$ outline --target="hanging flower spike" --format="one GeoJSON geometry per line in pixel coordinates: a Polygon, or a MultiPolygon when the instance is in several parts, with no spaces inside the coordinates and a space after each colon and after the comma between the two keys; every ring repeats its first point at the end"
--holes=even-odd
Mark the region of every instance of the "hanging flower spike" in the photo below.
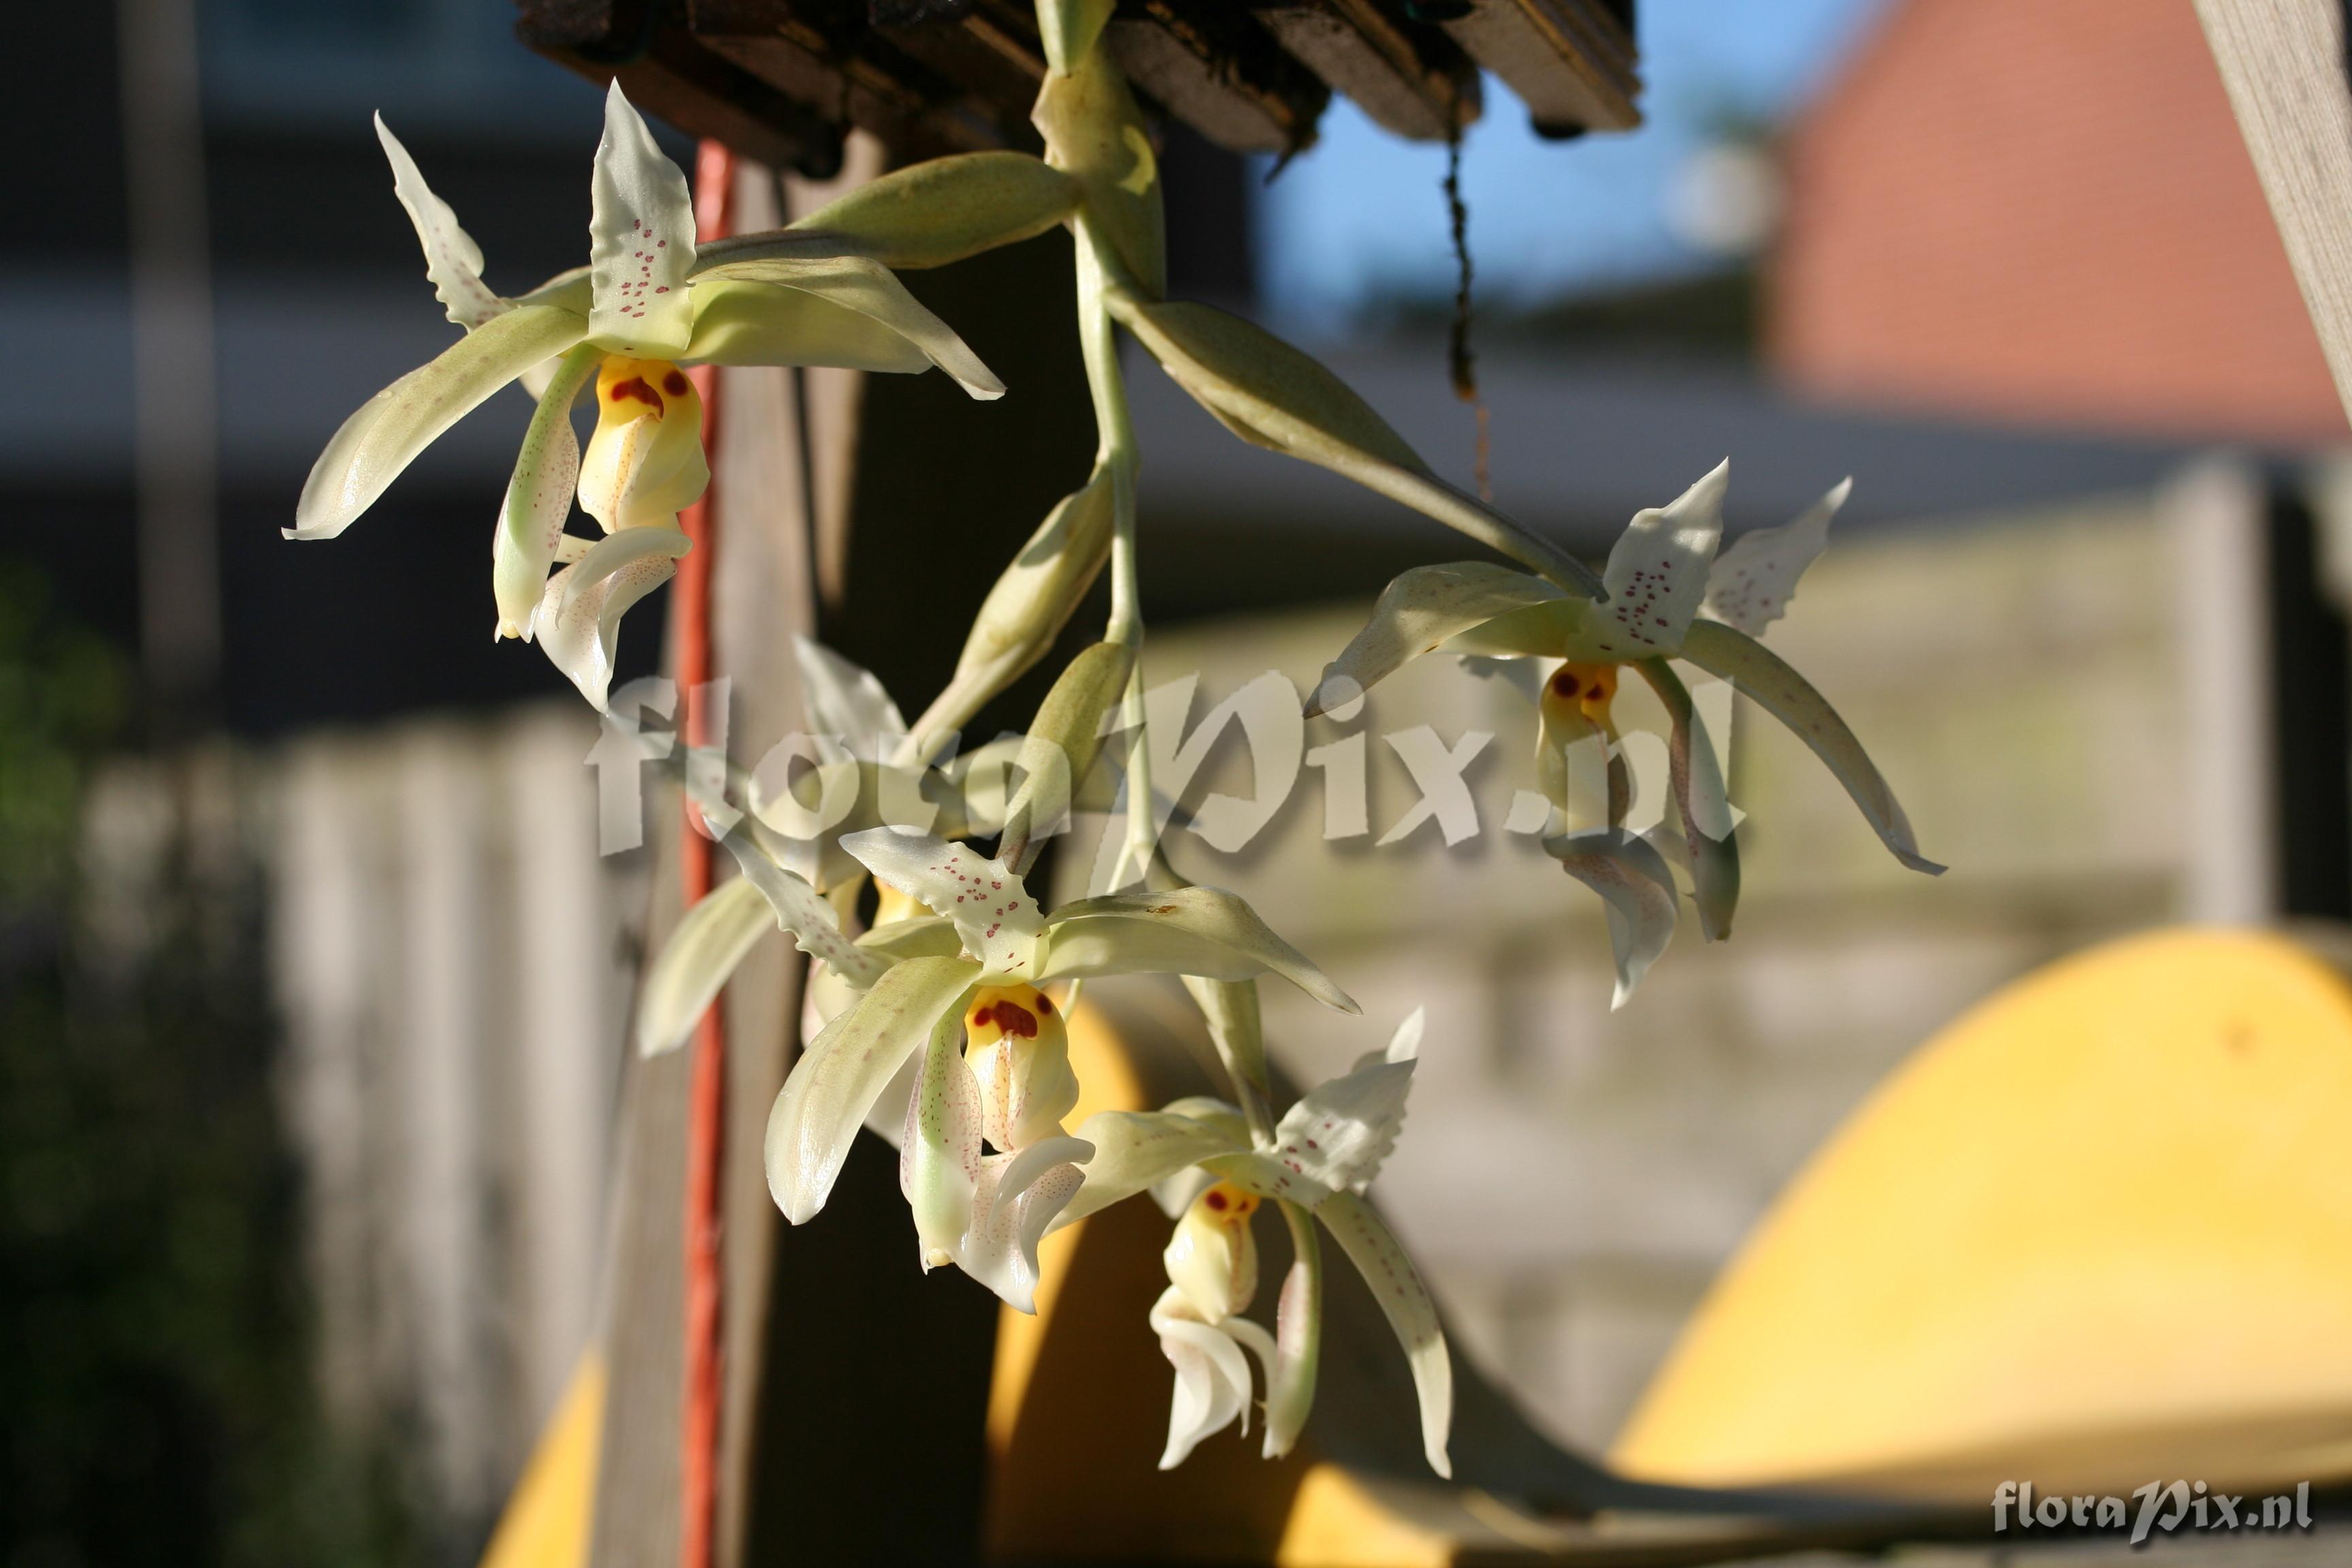
{"type": "Polygon", "coordinates": [[[1578,691],[1538,698],[1547,714],[1538,771],[1552,809],[1544,846],[1605,900],[1617,967],[1619,1005],[1672,934],[1675,912],[1671,868],[1656,844],[1622,831],[1622,803],[1612,812],[1585,809],[1613,798],[1604,764],[1611,739],[1604,710],[1621,668],[1634,668],[1658,693],[1674,724],[1670,780],[1684,841],[1662,836],[1690,873],[1706,935],[1727,935],[1738,891],[1737,848],[1719,763],[1669,659],[1681,658],[1727,681],[1786,725],[1827,765],[1890,852],[1906,867],[1934,875],[1943,868],[1921,856],[1908,817],[1853,734],[1818,690],[1755,639],[1784,612],[1802,571],[1825,545],[1829,521],[1852,489],[1847,479],[1790,524],[1748,534],[1717,555],[1727,463],[1710,471],[1669,506],[1639,512],[1612,549],[1604,576],[1610,597],[1597,603],[1576,598],[1550,581],[1486,562],[1411,569],[1387,585],[1366,625],[1327,668],[1306,707],[1310,718],[1355,698],[1413,658],[1442,648],[1475,660],[1484,673],[1512,660],[1565,661],[1545,681],[1575,680],[1578,691]],[[1588,709],[1607,670],[1604,701],[1588,709]]]}
{"type": "Polygon", "coordinates": [[[886,827],[851,835],[840,842],[882,881],[919,900],[956,932],[955,954],[901,958],[812,1042],[790,1074],[770,1116],[765,1152],[772,1193],[789,1221],[803,1224],[822,1208],[854,1137],[919,1053],[903,1112],[902,1184],[916,1214],[925,1266],[953,1261],[1020,1310],[1032,1310],[1037,1241],[1081,1188],[1079,1167],[1093,1155],[1091,1141],[1064,1135],[1060,1121],[1077,1100],[1058,1004],[1040,986],[1057,975],[1132,973],[1282,973],[1326,1002],[1353,1011],[1353,1002],[1230,894],[1201,888],[1141,899],[1087,900],[1043,915],[1017,873],[961,844],[886,827]]]}
{"type": "Polygon", "coordinates": [[[590,264],[509,300],[482,281],[480,251],[389,130],[378,125],[399,198],[415,224],[436,297],[467,334],[436,360],[394,382],[346,420],[311,468],[289,538],[333,538],[359,518],[421,451],[502,386],[522,377],[541,394],[508,489],[493,552],[498,635],[537,641],[593,705],[604,707],[621,615],[674,572],[684,537],[608,547],[637,529],[676,534],[675,514],[699,496],[709,479],[700,447],[701,405],[680,363],[824,365],[901,373],[943,365],[976,397],[999,396],[1004,389],[959,339],[846,236],[793,235],[790,264],[741,260],[751,236],[712,258],[698,253],[688,183],[614,83],[593,168],[590,264]],[[583,462],[569,412],[592,379],[598,385],[598,426],[583,462]],[[574,487],[580,502],[610,538],[599,546],[563,532],[574,487]]]}
{"type": "Polygon", "coordinates": [[[1331,1231],[1381,1303],[1413,1374],[1426,1458],[1436,1473],[1450,1476],[1451,1367],[1434,1303],[1413,1265],[1361,1193],[1372,1183],[1401,1130],[1424,1019],[1418,1010],[1402,1024],[1385,1051],[1366,1054],[1350,1072],[1313,1088],[1285,1114],[1264,1144],[1253,1141],[1239,1109],[1202,1096],[1175,1102],[1157,1112],[1104,1111],[1087,1119],[1076,1134],[1095,1148],[1079,1189],[1050,1227],[1058,1228],[1146,1191],[1181,1194],[1182,1217],[1166,1257],[1171,1283],[1150,1318],[1178,1375],[1163,1468],[1181,1462],[1197,1442],[1245,1413],[1250,1387],[1242,1344],[1257,1353],[1268,1381],[1266,1457],[1286,1453],[1308,1413],[1319,1354],[1321,1260],[1308,1215],[1331,1231]],[[1255,1243],[1233,1227],[1237,1196],[1282,1203],[1292,1227],[1296,1261],[1282,1290],[1275,1336],[1237,1315],[1255,1290],[1255,1243]]]}

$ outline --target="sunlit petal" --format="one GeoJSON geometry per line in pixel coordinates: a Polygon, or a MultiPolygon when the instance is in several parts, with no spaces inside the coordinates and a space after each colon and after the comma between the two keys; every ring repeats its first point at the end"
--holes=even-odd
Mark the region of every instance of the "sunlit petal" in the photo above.
{"type": "Polygon", "coordinates": [[[527,370],[572,348],[584,334],[586,323],[578,314],[552,306],[523,306],[497,316],[468,333],[425,366],[411,372],[372,398],[344,422],[314,464],[298,503],[296,526],[284,531],[291,539],[333,538],[362,514],[416,456],[462,416],[527,370]]]}
{"type": "Polygon", "coordinates": [[[1543,844],[1568,873],[1602,897],[1616,973],[1612,1010],[1625,1005],[1652,965],[1670,942],[1677,921],[1676,896],[1669,866],[1656,849],[1643,839],[1617,827],[1549,837],[1543,844]]]}
{"type": "Polygon", "coordinates": [[[1785,525],[1746,532],[1720,552],[1709,574],[1706,612],[1751,637],[1761,637],[1769,624],[1783,616],[1803,572],[1827,545],[1829,524],[1852,490],[1851,478],[1841,481],[1804,512],[1785,525]]]}
{"type": "Polygon", "coordinates": [[[976,1191],[982,1172],[982,1135],[978,1089],[959,1048],[961,1024],[950,1013],[935,1021],[907,1113],[907,1130],[901,1145],[900,1184],[913,1215],[924,1270],[952,1263],[973,1218],[976,1191]]]}
{"type": "Polygon", "coordinates": [[[550,577],[532,624],[539,645],[593,706],[603,711],[614,670],[619,623],[628,607],[668,580],[691,543],[681,531],[667,528],[630,529],[600,542],[577,562],[550,577]]]}
{"type": "Polygon", "coordinates": [[[803,1224],[823,1207],[854,1137],[878,1097],[909,1057],[926,1045],[941,1016],[951,1013],[979,975],[978,966],[960,958],[914,958],[890,967],[858,1002],[829,1025],[795,1064],[772,1110],[764,1139],[764,1159],[772,1194],[789,1222],[803,1224]]]}
{"type": "Polygon", "coordinates": [[[971,1224],[958,1254],[959,1267],[1017,1310],[1034,1312],[1034,1291],[1039,1279],[1038,1248],[1043,1237],[1081,1187],[1082,1169],[1094,1152],[1082,1138],[1046,1138],[1017,1152],[989,1155],[983,1160],[971,1224]]]}
{"type": "Polygon", "coordinates": [[[1353,700],[1410,660],[1432,651],[1459,635],[1511,612],[1568,598],[1563,589],[1529,574],[1487,563],[1468,562],[1410,569],[1384,587],[1367,623],[1329,666],[1306,706],[1307,716],[1314,717],[1353,700]]]}
{"type": "Polygon", "coordinates": [[[840,738],[853,755],[866,761],[886,761],[907,733],[907,722],[882,682],[870,672],[806,636],[795,632],[792,640],[800,676],[803,701],[814,730],[840,738]]]}
{"type": "Polygon", "coordinates": [[[596,150],[592,181],[591,266],[593,301],[589,322],[590,336],[609,352],[642,358],[676,359],[684,353],[692,334],[692,316],[687,284],[696,258],[694,215],[686,176],[660,150],[615,79],[607,89],[604,132],[596,150]]]}
{"type": "Polygon", "coordinates": [[[1148,1112],[1108,1110],[1091,1115],[1076,1130],[1076,1136],[1094,1147],[1096,1153],[1086,1168],[1083,1186],[1054,1223],[1053,1229],[1070,1224],[1132,1196],[1208,1156],[1247,1150],[1246,1134],[1171,1111],[1148,1112]]]}
{"type": "Polygon", "coordinates": [[[1918,854],[1916,837],[1901,805],[1853,733],[1825,699],[1790,666],[1752,637],[1725,624],[1699,620],[1691,626],[1680,656],[1725,680],[1769,712],[1813,750],[1843,786],[1888,849],[1908,868],[1938,875],[1945,868],[1918,854]]]}
{"type": "Polygon", "coordinates": [[[577,484],[581,453],[571,418],[571,407],[594,372],[599,353],[592,345],[580,344],[558,360],[556,371],[541,393],[538,406],[524,437],[506,495],[494,545],[493,583],[500,637],[530,637],[533,617],[545,591],[547,573],[555,561],[577,484]]]}
{"type": "Polygon", "coordinates": [[[649,1057],[668,1052],[684,1044],[735,969],[773,923],[768,904],[747,879],[729,880],[698,901],[685,914],[646,973],[638,1010],[635,1043],[641,1055],[649,1057]]]}
{"type": "Polygon", "coordinates": [[[1433,1299],[1418,1272],[1385,1223],[1363,1198],[1344,1191],[1329,1197],[1316,1208],[1317,1216],[1328,1227],[1380,1303],[1406,1355],[1415,1383],[1425,1456],[1432,1468],[1442,1477],[1451,1477],[1448,1443],[1453,1410],[1453,1384],[1450,1359],[1433,1299]]]}
{"type": "Polygon", "coordinates": [[[844,847],[878,878],[919,899],[929,908],[952,920],[967,951],[992,973],[1036,981],[1035,947],[1045,919],[1018,876],[999,861],[989,860],[963,845],[887,826],[849,835],[839,840],[844,847]]]}
{"type": "Polygon", "coordinates": [[[1571,650],[1571,658],[1629,660],[1675,651],[1706,595],[1708,569],[1721,535],[1721,506],[1728,480],[1728,460],[1708,472],[1664,509],[1645,509],[1637,514],[1613,547],[1603,576],[1610,597],[1587,622],[1584,646],[1571,650]]]}
{"type": "Polygon", "coordinates": [[[1269,929],[1240,897],[1220,889],[1192,887],[1139,895],[1110,895],[1076,901],[1055,911],[1047,923],[1048,940],[1043,978],[1133,973],[1186,973],[1221,980],[1243,980],[1265,973],[1278,973],[1326,1005],[1346,1013],[1358,1011],[1355,1003],[1302,954],[1269,929]]]}
{"type": "Polygon", "coordinates": [[[463,229],[451,207],[433,193],[412,157],[377,112],[373,126],[394,172],[395,195],[412,220],[425,255],[427,275],[450,321],[472,329],[511,308],[511,304],[488,289],[482,278],[483,256],[478,244],[463,229]]]}

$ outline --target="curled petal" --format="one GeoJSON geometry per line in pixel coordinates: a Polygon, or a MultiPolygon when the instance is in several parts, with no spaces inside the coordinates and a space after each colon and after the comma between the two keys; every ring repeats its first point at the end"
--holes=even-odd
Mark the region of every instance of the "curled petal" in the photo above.
{"type": "Polygon", "coordinates": [[[601,351],[581,343],[562,356],[542,391],[520,448],[506,496],[494,544],[493,584],[501,637],[525,637],[531,634],[531,623],[563,534],[578,478],[580,450],[569,411],[593,373],[601,351]]]}
{"type": "Polygon", "coordinates": [[[684,353],[693,331],[688,283],[696,258],[696,225],[685,174],[659,149],[615,79],[607,89],[604,132],[596,150],[592,179],[591,268],[593,304],[589,326],[591,336],[609,352],[644,358],[676,359],[684,353]]]}
{"type": "Polygon", "coordinates": [[[907,893],[953,921],[966,950],[992,973],[1035,982],[1034,948],[1045,920],[1018,875],[999,861],[989,860],[959,843],[883,826],[842,837],[841,846],[880,879],[907,893]]]}
{"type": "Polygon", "coordinates": [[[1209,1156],[1246,1151],[1246,1134],[1173,1111],[1145,1112],[1111,1110],[1095,1113],[1077,1128],[1077,1136],[1096,1150],[1085,1171],[1083,1185],[1052,1224],[1055,1230],[1139,1193],[1209,1156]]]}
{"type": "Polygon", "coordinates": [[[803,1224],[823,1207],[855,1135],[883,1090],[908,1059],[925,1045],[942,1016],[954,1014],[979,974],[978,965],[959,958],[913,958],[891,966],[856,1004],[828,1025],[795,1064],[772,1110],[764,1140],[764,1160],[772,1194],[790,1223],[803,1224]]]}
{"type": "Polygon", "coordinates": [[[578,561],[550,577],[533,620],[534,636],[549,657],[600,711],[604,710],[615,658],[618,624],[627,609],[674,574],[677,560],[691,547],[687,536],[677,529],[648,527],[625,530],[598,542],[578,561]]]}
{"type": "Polygon", "coordinates": [[[1825,699],[1790,666],[1755,639],[1727,625],[1702,620],[1691,626],[1680,656],[1725,680],[1769,712],[1807,744],[1839,780],[1888,849],[1907,868],[1933,875],[1945,868],[1919,855],[1914,832],[1900,805],[1853,733],[1825,699]]]}
{"type": "Polygon", "coordinates": [[[1368,622],[1328,667],[1306,708],[1311,718],[1348,702],[1408,662],[1475,628],[1517,610],[1566,600],[1565,591],[1537,576],[1487,563],[1467,562],[1410,569],[1384,587],[1368,622]]]}
{"type": "Polygon", "coordinates": [[[1826,546],[1830,521],[1852,491],[1852,479],[1843,480],[1797,518],[1785,525],[1746,532],[1720,552],[1708,575],[1706,612],[1751,637],[1761,637],[1769,625],[1783,615],[1803,572],[1826,546]]]}
{"type": "Polygon", "coordinates": [[[394,172],[395,195],[412,220],[425,255],[427,275],[449,321],[470,330],[513,307],[487,287],[481,277],[483,256],[478,246],[461,226],[452,208],[433,193],[410,154],[389,129],[379,111],[373,119],[377,135],[394,172]]]}
{"type": "Polygon", "coordinates": [[[1544,841],[1544,849],[1559,860],[1565,870],[1603,898],[1615,971],[1612,1010],[1625,1005],[1651,966],[1670,942],[1677,921],[1676,898],[1670,868],[1654,846],[1623,829],[1609,828],[1559,836],[1544,841]]]}
{"type": "Polygon", "coordinates": [[[478,326],[425,365],[411,372],[373,397],[345,421],[314,464],[298,503],[296,525],[285,535],[305,540],[335,537],[365,511],[411,461],[455,422],[527,370],[573,347],[584,334],[586,322],[575,312],[554,306],[520,306],[478,326]]]}
{"type": "Polygon", "coordinates": [[[738,878],[722,884],[688,909],[647,972],[638,1009],[636,1038],[640,1055],[650,1057],[674,1050],[687,1040],[731,973],[772,924],[769,906],[748,879],[738,878]]]}
{"type": "Polygon", "coordinates": [[[1239,896],[1215,888],[1192,887],[1139,895],[1116,894],[1075,901],[1055,911],[1046,924],[1047,944],[1043,977],[1158,973],[1196,975],[1217,980],[1244,980],[1267,972],[1282,975],[1327,1006],[1354,1014],[1358,1005],[1306,957],[1270,930],[1239,896]]]}
{"type": "Polygon", "coordinates": [[[1310,1212],[1293,1203],[1280,1207],[1293,1242],[1294,1258],[1278,1298],[1274,1354],[1266,1359],[1267,1393],[1263,1458],[1278,1458],[1289,1453],[1311,1410],[1319,1368],[1323,1289],[1320,1243],[1310,1212]]]}
{"type": "Polygon", "coordinates": [[[916,300],[887,268],[858,256],[813,259],[782,257],[723,262],[706,270],[701,278],[772,284],[800,290],[874,321],[906,340],[978,399],[989,400],[1003,395],[1004,385],[951,329],[916,300]]]}
{"type": "Polygon", "coordinates": [[[982,1162],[970,1225],[958,1253],[959,1267],[1017,1310],[1034,1313],[1034,1291],[1039,1279],[1038,1250],[1041,1239],[1081,1187],[1084,1166],[1094,1152],[1084,1139],[1063,1136],[1045,1138],[1014,1152],[988,1155],[982,1162]]]}
{"type": "Polygon", "coordinates": [[[1342,1191],[1316,1206],[1316,1215],[1332,1233],[1380,1303],[1406,1355],[1414,1380],[1426,1459],[1437,1475],[1451,1478],[1448,1443],[1453,1408],[1453,1384],[1450,1359],[1433,1299],[1420,1275],[1385,1223],[1362,1197],[1342,1191]]]}
{"type": "Polygon", "coordinates": [[[1155,1305],[1149,1319],[1176,1374],[1168,1441],[1158,1468],[1168,1470],[1182,1463],[1200,1441],[1240,1418],[1245,1425],[1252,1387],[1247,1361],[1235,1336],[1199,1321],[1183,1302],[1181,1292],[1171,1286],[1155,1305]]]}

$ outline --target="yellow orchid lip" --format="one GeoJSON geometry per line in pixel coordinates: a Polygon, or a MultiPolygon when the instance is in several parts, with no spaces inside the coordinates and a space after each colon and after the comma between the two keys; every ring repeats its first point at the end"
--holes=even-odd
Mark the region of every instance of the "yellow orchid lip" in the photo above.
{"type": "Polygon", "coordinates": [[[621,355],[607,355],[599,366],[597,392],[601,418],[628,419],[649,414],[657,420],[666,416],[670,402],[694,395],[693,382],[671,361],[636,359],[621,355]]]}
{"type": "Polygon", "coordinates": [[[1551,677],[1546,688],[1547,700],[1575,701],[1585,719],[1597,725],[1605,726],[1610,722],[1611,706],[1622,676],[1621,667],[1612,663],[1570,662],[1562,665],[1551,677]]]}

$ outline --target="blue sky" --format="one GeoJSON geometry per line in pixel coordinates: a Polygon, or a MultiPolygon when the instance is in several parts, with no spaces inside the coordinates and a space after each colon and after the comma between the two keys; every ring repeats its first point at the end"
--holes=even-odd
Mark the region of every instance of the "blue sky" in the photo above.
{"type": "MultiPolygon", "coordinates": [[[[1484,298],[1542,299],[1696,269],[1709,260],[1675,237],[1665,214],[1675,174],[1728,123],[1778,123],[1818,89],[1880,14],[1886,0],[1643,0],[1640,12],[1648,124],[1635,132],[1550,144],[1531,134],[1523,108],[1490,76],[1485,116],[1465,139],[1465,176],[1473,256],[1484,298]]],[[[1318,145],[1261,190],[1258,211],[1259,272],[1267,316],[1298,332],[1335,331],[1369,300],[1401,294],[1435,296],[1450,291],[1454,274],[1441,191],[1444,149],[1403,142],[1381,132],[1345,100],[1334,100],[1318,145]]]]}

